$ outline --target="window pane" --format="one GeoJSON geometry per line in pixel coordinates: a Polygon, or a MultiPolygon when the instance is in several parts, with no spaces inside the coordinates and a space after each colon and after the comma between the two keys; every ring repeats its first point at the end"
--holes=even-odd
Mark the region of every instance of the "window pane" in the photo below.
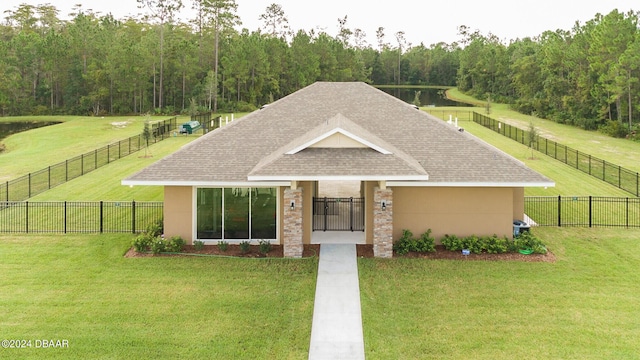
{"type": "Polygon", "coordinates": [[[250,188],[225,188],[224,191],[225,217],[225,229],[224,234],[225,239],[249,239],[249,204],[250,188]]]}
{"type": "Polygon", "coordinates": [[[222,189],[210,188],[199,188],[197,191],[197,239],[222,239],[222,189]]]}
{"type": "Polygon", "coordinates": [[[252,239],[276,239],[276,208],[277,192],[276,188],[254,188],[252,198],[252,222],[251,235],[252,239]]]}

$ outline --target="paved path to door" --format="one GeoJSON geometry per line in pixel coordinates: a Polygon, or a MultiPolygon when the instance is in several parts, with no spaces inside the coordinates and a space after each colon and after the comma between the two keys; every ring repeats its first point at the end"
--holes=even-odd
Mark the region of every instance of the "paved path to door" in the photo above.
{"type": "Polygon", "coordinates": [[[318,273],[316,289],[309,355],[309,360],[324,359],[365,359],[359,286],[356,248],[355,244],[322,244],[320,250],[318,273]]]}

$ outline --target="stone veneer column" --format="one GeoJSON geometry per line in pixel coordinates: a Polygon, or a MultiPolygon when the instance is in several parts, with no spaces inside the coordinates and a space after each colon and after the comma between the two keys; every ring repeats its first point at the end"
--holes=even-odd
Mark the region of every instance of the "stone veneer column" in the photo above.
{"type": "Polygon", "coordinates": [[[294,189],[288,188],[284,190],[284,198],[283,202],[284,210],[284,237],[283,241],[284,245],[284,257],[301,258],[303,251],[303,204],[302,189],[300,188],[294,189]],[[295,208],[291,211],[291,203],[295,202],[295,208]]]}
{"type": "Polygon", "coordinates": [[[382,189],[377,186],[374,190],[373,224],[373,248],[375,257],[384,258],[390,258],[394,255],[392,249],[393,243],[393,194],[391,189],[382,189]],[[386,208],[384,211],[381,205],[384,200],[386,203],[386,208]]]}

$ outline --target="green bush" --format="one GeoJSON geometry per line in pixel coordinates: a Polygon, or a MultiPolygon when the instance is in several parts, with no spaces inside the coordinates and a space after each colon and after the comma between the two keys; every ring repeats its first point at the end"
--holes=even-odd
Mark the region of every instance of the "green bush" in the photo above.
{"type": "Polygon", "coordinates": [[[149,251],[152,243],[154,239],[154,237],[149,235],[149,234],[144,233],[139,235],[133,240],[133,244],[132,244],[136,252],[141,253],[149,251]]]}
{"type": "Polygon", "coordinates": [[[160,236],[163,232],[163,221],[164,220],[161,219],[149,224],[146,229],[145,232],[149,235],[153,237],[155,237],[160,236]]]}
{"type": "Polygon", "coordinates": [[[463,238],[462,243],[463,248],[461,249],[466,249],[470,250],[471,253],[478,254],[482,253],[484,249],[483,243],[481,240],[481,238],[475,235],[472,235],[467,237],[463,238]]]}
{"type": "Polygon", "coordinates": [[[186,244],[185,240],[181,238],[183,237],[177,236],[172,236],[166,243],[166,247],[165,251],[170,252],[181,252],[183,251],[186,244]]]}
{"type": "Polygon", "coordinates": [[[271,242],[268,240],[258,240],[259,244],[259,249],[260,253],[265,254],[271,251],[271,242]]]}
{"type": "Polygon", "coordinates": [[[402,230],[403,233],[399,240],[393,244],[393,251],[400,255],[403,255],[409,252],[413,246],[414,239],[413,238],[413,233],[407,229],[402,230]]]}
{"type": "Polygon", "coordinates": [[[204,249],[204,242],[199,240],[196,240],[193,242],[194,248],[196,251],[200,251],[204,249]]]}
{"type": "Polygon", "coordinates": [[[598,129],[602,132],[612,137],[620,138],[624,138],[629,134],[629,130],[626,125],[614,120],[608,120],[605,125],[603,125],[598,129]]]}
{"type": "Polygon", "coordinates": [[[218,241],[217,246],[220,251],[225,252],[228,250],[229,243],[221,240],[222,241],[218,241]]]}
{"type": "Polygon", "coordinates": [[[514,239],[514,245],[517,250],[522,250],[529,249],[533,250],[533,253],[540,254],[546,254],[547,250],[545,246],[540,239],[535,236],[528,231],[522,232],[514,239]]]}
{"type": "Polygon", "coordinates": [[[451,235],[445,234],[443,238],[441,240],[442,245],[448,250],[451,251],[461,251],[463,248],[463,244],[462,239],[458,237],[455,235],[451,235]]]}
{"type": "Polygon", "coordinates": [[[158,254],[162,252],[166,252],[166,248],[167,242],[161,237],[157,237],[152,240],[150,247],[153,254],[158,254]]]}
{"type": "Polygon", "coordinates": [[[418,252],[422,253],[435,251],[435,239],[431,235],[431,229],[429,229],[418,238],[413,238],[413,233],[409,230],[403,228],[403,234],[399,240],[395,242],[393,246],[393,250],[399,255],[403,255],[409,252],[418,252]]]}
{"type": "Polygon", "coordinates": [[[510,248],[512,241],[505,237],[501,238],[494,234],[493,236],[483,238],[484,247],[488,253],[493,254],[499,254],[508,252],[510,248]]]}
{"type": "Polygon", "coordinates": [[[245,240],[240,242],[239,246],[242,254],[245,254],[249,252],[250,248],[250,242],[249,240],[245,240]]]}

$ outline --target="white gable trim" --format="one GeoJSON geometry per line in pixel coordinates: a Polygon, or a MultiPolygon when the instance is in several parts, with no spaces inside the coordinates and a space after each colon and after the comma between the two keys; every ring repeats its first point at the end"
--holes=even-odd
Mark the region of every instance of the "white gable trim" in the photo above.
{"type": "Polygon", "coordinates": [[[339,133],[351,139],[383,154],[387,155],[392,153],[389,151],[356,135],[339,127],[333,129],[303,144],[285,153],[291,155],[295,154],[335,134],[339,133]]]}
{"type": "Polygon", "coordinates": [[[555,182],[434,182],[412,181],[387,181],[387,187],[555,187],[555,182]]]}

